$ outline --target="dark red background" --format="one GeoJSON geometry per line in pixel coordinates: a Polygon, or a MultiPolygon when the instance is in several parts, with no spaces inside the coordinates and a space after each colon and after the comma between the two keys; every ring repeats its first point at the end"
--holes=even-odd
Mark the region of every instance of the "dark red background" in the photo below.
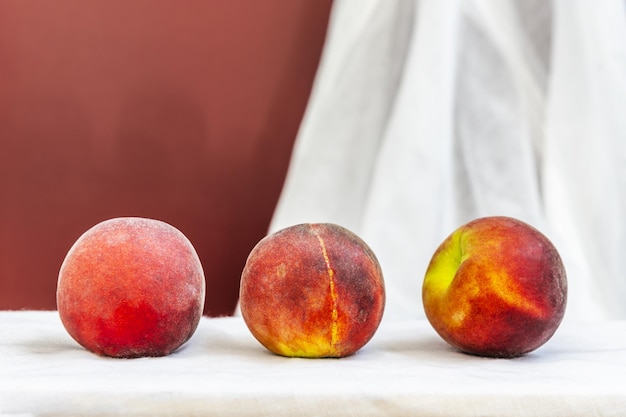
{"type": "Polygon", "coordinates": [[[177,227],[192,241],[203,263],[207,281],[206,315],[231,314],[236,304],[240,274],[248,252],[266,231],[283,182],[293,143],[309,94],[324,39],[331,0],[195,1],[153,0],[3,0],[0,4],[0,309],[54,309],[57,274],[65,253],[80,234],[99,221],[118,216],[140,216],[161,219],[177,227]]]}

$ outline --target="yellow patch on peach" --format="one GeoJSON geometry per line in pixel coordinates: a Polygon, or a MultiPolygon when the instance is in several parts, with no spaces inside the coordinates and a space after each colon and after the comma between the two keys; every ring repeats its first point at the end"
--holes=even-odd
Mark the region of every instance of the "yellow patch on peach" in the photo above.
{"type": "Polygon", "coordinates": [[[545,310],[541,308],[536,301],[526,297],[522,289],[514,283],[514,280],[502,273],[503,274],[497,274],[489,275],[489,285],[493,293],[505,303],[518,309],[532,316],[540,317],[545,314],[545,310]]]}
{"type": "Polygon", "coordinates": [[[332,357],[337,353],[328,342],[327,338],[323,337],[300,337],[298,338],[288,338],[289,342],[278,341],[270,344],[274,348],[270,350],[283,356],[308,358],[325,357],[332,357]]]}

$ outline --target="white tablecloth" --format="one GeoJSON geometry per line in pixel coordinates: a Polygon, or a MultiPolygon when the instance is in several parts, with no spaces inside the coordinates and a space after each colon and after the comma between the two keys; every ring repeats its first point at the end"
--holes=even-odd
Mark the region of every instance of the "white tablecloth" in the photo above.
{"type": "Polygon", "coordinates": [[[447,346],[434,332],[427,321],[384,322],[370,343],[355,355],[341,359],[299,359],[278,357],[267,352],[251,335],[240,317],[203,318],[193,338],[176,353],[163,358],[117,359],[99,357],[81,348],[64,330],[56,312],[0,312],[0,416],[59,415],[101,416],[118,414],[140,416],[283,416],[294,415],[317,416],[530,416],[626,416],[626,321],[589,324],[564,323],[548,343],[533,353],[518,359],[494,359],[474,357],[460,353],[447,346]]]}

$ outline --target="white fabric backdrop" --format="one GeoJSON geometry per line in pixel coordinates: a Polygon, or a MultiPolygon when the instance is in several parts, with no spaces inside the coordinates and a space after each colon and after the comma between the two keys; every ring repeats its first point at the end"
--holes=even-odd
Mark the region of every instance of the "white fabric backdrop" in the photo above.
{"type": "Polygon", "coordinates": [[[490,215],[511,215],[536,226],[554,242],[563,256],[569,279],[569,300],[566,318],[586,321],[626,317],[626,143],[626,9],[624,0],[336,0],[333,8],[327,41],[309,105],[296,142],[288,176],[269,231],[302,222],[327,221],[342,224],[360,235],[377,253],[385,275],[388,295],[385,319],[411,319],[423,317],[421,283],[428,262],[437,245],[458,226],[474,218],[490,215]]]}

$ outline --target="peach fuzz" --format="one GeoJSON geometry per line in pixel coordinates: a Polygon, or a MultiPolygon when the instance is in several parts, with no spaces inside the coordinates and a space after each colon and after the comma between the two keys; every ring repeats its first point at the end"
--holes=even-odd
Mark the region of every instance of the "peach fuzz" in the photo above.
{"type": "Polygon", "coordinates": [[[427,269],[423,283],[422,294],[424,310],[429,321],[440,336],[451,345],[466,353],[491,357],[516,357],[535,350],[549,340],[560,325],[565,312],[567,296],[567,282],[565,269],[557,249],[541,232],[529,225],[516,219],[505,217],[485,217],[470,222],[454,231],[436,250],[427,269]]]}
{"type": "Polygon", "coordinates": [[[353,354],[367,343],[374,335],[382,318],[385,302],[385,289],[381,268],[373,252],[362,239],[350,231],[338,225],[325,223],[295,225],[266,236],[251,251],[242,273],[240,291],[240,306],[243,319],[254,337],[271,352],[282,356],[318,358],[325,357],[343,357],[353,354]]]}
{"type": "Polygon", "coordinates": [[[72,246],[64,259],[59,272],[57,290],[58,313],[66,330],[80,345],[99,355],[124,358],[168,355],[189,340],[197,328],[203,311],[205,295],[205,279],[200,261],[192,244],[179,230],[168,224],[157,220],[134,217],[122,217],[104,221],[87,230],[72,246]]]}

